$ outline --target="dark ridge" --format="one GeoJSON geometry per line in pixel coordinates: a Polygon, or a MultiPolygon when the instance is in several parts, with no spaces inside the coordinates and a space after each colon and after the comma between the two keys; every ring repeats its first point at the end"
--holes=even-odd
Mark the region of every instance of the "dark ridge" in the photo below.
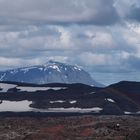
{"type": "Polygon", "coordinates": [[[108,88],[113,89],[119,92],[123,95],[125,95],[133,100],[140,105],[140,82],[130,81],[121,81],[121,82],[114,84],[111,85],[106,88],[108,88]]]}
{"type": "Polygon", "coordinates": [[[120,81],[120,82],[113,84],[109,85],[109,87],[120,88],[127,88],[125,89],[129,88],[136,88],[140,89],[140,82],[132,81],[120,81]],[[134,87],[132,87],[132,86],[133,86],[134,87]]]}

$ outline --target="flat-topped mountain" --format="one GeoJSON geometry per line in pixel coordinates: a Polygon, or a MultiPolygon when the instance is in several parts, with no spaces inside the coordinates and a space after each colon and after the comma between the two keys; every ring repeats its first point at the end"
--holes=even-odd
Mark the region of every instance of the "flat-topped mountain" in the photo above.
{"type": "Polygon", "coordinates": [[[88,72],[77,66],[73,66],[71,65],[53,61],[48,61],[47,63],[43,65],[33,66],[8,70],[1,72],[0,73],[0,81],[9,81],[22,82],[39,84],[54,83],[80,83],[97,86],[101,86],[101,84],[100,84],[94,80],[92,78],[88,72]]]}

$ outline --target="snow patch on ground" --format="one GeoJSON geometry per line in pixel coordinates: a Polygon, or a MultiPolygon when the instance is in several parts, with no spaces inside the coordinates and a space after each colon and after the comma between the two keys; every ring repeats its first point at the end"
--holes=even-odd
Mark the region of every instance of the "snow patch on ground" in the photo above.
{"type": "Polygon", "coordinates": [[[38,91],[44,91],[52,89],[53,90],[57,90],[66,89],[66,87],[25,87],[19,86],[15,88],[19,89],[21,91],[33,92],[38,91]]]}
{"type": "Polygon", "coordinates": [[[112,99],[108,98],[106,99],[104,99],[110,102],[114,103],[116,102],[112,99]]]}
{"type": "Polygon", "coordinates": [[[19,89],[17,90],[30,92],[41,91],[46,91],[51,89],[54,90],[59,90],[68,88],[66,87],[30,87],[26,86],[28,87],[24,86],[19,86],[14,84],[0,83],[0,89],[3,89],[1,90],[0,91],[1,92],[7,92],[9,89],[17,87],[15,88],[19,89]]]}
{"type": "Polygon", "coordinates": [[[129,115],[134,113],[125,111],[124,114],[129,115]]]}
{"type": "Polygon", "coordinates": [[[140,111],[139,111],[137,112],[136,113],[136,114],[140,114],[140,111]]]}
{"type": "Polygon", "coordinates": [[[70,108],[49,108],[45,111],[50,112],[75,112],[86,113],[91,112],[98,113],[102,110],[104,109],[98,107],[88,108],[76,108],[72,107],[70,108]]]}
{"type": "Polygon", "coordinates": [[[6,92],[10,89],[16,87],[18,85],[10,84],[0,83],[0,88],[3,90],[0,90],[0,92],[6,92]]]}
{"type": "Polygon", "coordinates": [[[93,94],[97,92],[95,92],[91,92],[88,94],[93,94]]]}
{"type": "Polygon", "coordinates": [[[2,101],[2,103],[0,105],[0,112],[6,111],[19,112],[31,111],[38,112],[68,112],[73,113],[71,112],[86,113],[91,112],[95,113],[99,113],[102,109],[103,111],[103,109],[99,107],[87,108],[80,108],[76,107],[75,109],[75,107],[67,108],[55,108],[41,109],[31,108],[29,105],[33,102],[31,101],[23,100],[25,101],[2,101]]]}
{"type": "Polygon", "coordinates": [[[140,111],[134,112],[123,111],[125,112],[123,113],[127,115],[140,114],[140,111]]]}
{"type": "Polygon", "coordinates": [[[28,106],[33,102],[25,100],[23,101],[2,101],[2,103],[0,105],[0,112],[7,111],[17,112],[32,111],[32,108],[28,106]]]}
{"type": "Polygon", "coordinates": [[[66,101],[61,100],[57,100],[55,101],[50,101],[51,104],[56,103],[64,103],[66,101]]]}
{"type": "Polygon", "coordinates": [[[140,111],[134,112],[132,112],[124,111],[124,114],[129,115],[133,115],[140,114],[140,111]]]}
{"type": "Polygon", "coordinates": [[[70,104],[73,104],[77,102],[76,100],[72,100],[74,101],[69,101],[70,104]]]}

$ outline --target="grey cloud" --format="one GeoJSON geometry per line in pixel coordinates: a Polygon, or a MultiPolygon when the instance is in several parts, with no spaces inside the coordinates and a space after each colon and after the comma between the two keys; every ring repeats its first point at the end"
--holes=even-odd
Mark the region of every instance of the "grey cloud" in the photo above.
{"type": "Polygon", "coordinates": [[[19,37],[20,38],[32,38],[40,36],[40,37],[47,36],[54,36],[55,37],[60,36],[60,32],[58,32],[58,30],[54,28],[50,28],[50,25],[49,27],[43,26],[38,26],[40,27],[36,26],[29,27],[31,26],[28,27],[30,28],[27,28],[24,30],[20,32],[19,37]]]}
{"type": "Polygon", "coordinates": [[[62,1],[56,0],[39,0],[41,1],[30,0],[26,1],[22,0],[13,0],[15,1],[8,0],[2,1],[4,0],[0,0],[0,24],[29,24],[86,24],[105,25],[109,25],[114,24],[119,21],[119,17],[115,8],[113,5],[113,0],[84,0],[60,0],[62,1]]]}
{"type": "Polygon", "coordinates": [[[140,6],[132,5],[129,13],[127,16],[127,18],[134,20],[138,22],[140,22],[140,6]]]}
{"type": "Polygon", "coordinates": [[[131,56],[127,59],[125,63],[133,70],[140,70],[140,57],[138,57],[133,55],[131,56]]]}

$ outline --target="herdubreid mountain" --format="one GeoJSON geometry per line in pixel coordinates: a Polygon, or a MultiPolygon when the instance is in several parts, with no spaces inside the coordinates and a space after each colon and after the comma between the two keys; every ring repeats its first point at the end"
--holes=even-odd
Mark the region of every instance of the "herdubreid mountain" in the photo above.
{"type": "Polygon", "coordinates": [[[10,81],[21,82],[39,84],[54,83],[81,83],[90,85],[101,86],[101,84],[100,84],[94,80],[92,78],[89,73],[88,73],[79,67],[78,66],[74,66],[50,60],[46,64],[42,65],[27,67],[14,69],[1,72],[0,73],[0,81],[10,81]]]}

